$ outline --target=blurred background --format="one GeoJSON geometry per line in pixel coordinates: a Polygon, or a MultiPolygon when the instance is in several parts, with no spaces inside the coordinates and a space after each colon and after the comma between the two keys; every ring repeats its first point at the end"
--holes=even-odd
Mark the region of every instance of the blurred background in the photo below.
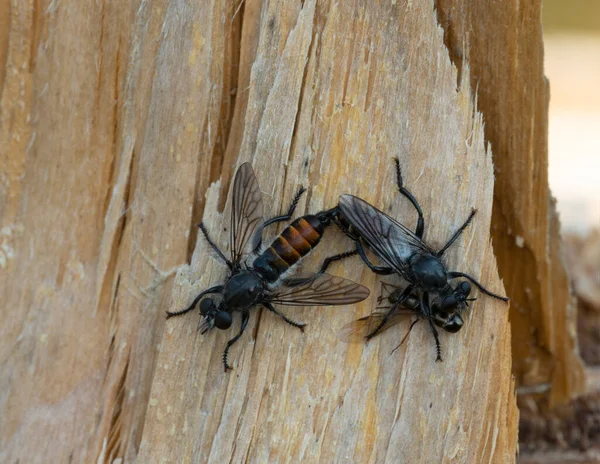
{"type": "Polygon", "coordinates": [[[549,147],[549,175],[551,188],[557,200],[557,205],[564,231],[585,234],[591,229],[600,227],[600,0],[578,0],[572,1],[556,0],[543,0],[543,15],[545,54],[545,73],[550,82],[549,147]]]}
{"type": "Polygon", "coordinates": [[[556,199],[564,245],[565,258],[577,301],[579,346],[581,355],[588,367],[588,393],[553,411],[539,410],[535,401],[519,397],[520,415],[520,464],[561,463],[600,463],[600,0],[544,0],[542,13],[545,51],[545,73],[550,83],[549,136],[549,179],[552,193],[556,199]]]}

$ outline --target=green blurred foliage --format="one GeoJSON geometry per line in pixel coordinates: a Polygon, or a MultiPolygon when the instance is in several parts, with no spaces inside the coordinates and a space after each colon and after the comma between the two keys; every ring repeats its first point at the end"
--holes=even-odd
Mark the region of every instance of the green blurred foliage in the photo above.
{"type": "Polygon", "coordinates": [[[542,0],[542,20],[545,33],[560,32],[596,32],[600,33],[600,0],[542,0]]]}

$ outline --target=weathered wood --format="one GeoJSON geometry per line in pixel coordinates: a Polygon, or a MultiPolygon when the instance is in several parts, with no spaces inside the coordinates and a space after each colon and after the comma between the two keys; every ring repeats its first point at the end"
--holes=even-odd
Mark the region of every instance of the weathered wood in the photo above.
{"type": "MultiPolygon", "coordinates": [[[[416,214],[395,190],[391,157],[399,155],[407,183],[425,210],[427,241],[441,244],[476,206],[477,218],[448,256],[450,266],[480,277],[492,290],[503,294],[489,238],[494,183],[491,152],[486,146],[481,115],[475,111],[468,64],[463,65],[461,78],[452,64],[431,2],[269,2],[264,0],[111,2],[84,1],[71,3],[48,1],[2,3],[11,27],[1,29],[2,99],[0,105],[1,243],[6,262],[1,270],[0,291],[5,298],[0,331],[0,460],[10,462],[111,462],[117,458],[142,462],[231,461],[272,462],[512,462],[516,451],[517,414],[513,390],[507,305],[480,296],[460,335],[441,335],[445,363],[435,363],[433,342],[424,324],[416,327],[403,347],[390,355],[409,325],[396,327],[364,346],[339,343],[335,333],[348,321],[373,311],[380,282],[354,258],[332,270],[371,287],[373,297],[356,307],[295,310],[293,317],[308,323],[305,335],[269,314],[253,313],[248,331],[230,353],[236,370],[223,374],[220,358],[225,343],[237,328],[200,337],[197,312],[164,323],[164,310],[182,308],[201,289],[223,277],[224,269],[209,253],[194,224],[202,217],[218,243],[227,249],[228,208],[225,201],[234,169],[243,161],[253,161],[269,215],[283,210],[301,183],[309,189],[296,214],[332,206],[340,193],[356,193],[412,226],[416,214]]],[[[329,229],[320,248],[304,264],[310,270],[326,255],[349,248],[341,233],[329,229]]]]}
{"type": "MultiPolygon", "coordinates": [[[[512,390],[506,305],[481,298],[464,334],[455,337],[443,336],[445,363],[436,365],[430,334],[422,327],[410,337],[407,347],[389,355],[404,331],[393,329],[365,347],[340,344],[334,332],[353,317],[373,311],[375,298],[350,310],[329,309],[295,311],[294,317],[310,324],[304,335],[269,314],[254,314],[248,331],[231,352],[237,370],[225,375],[219,360],[225,343],[234,332],[200,337],[196,331],[197,315],[169,321],[161,346],[140,453],[142,461],[174,460],[211,461],[434,462],[443,458],[464,462],[507,462],[515,458],[516,412],[512,390]]],[[[238,161],[253,161],[271,215],[283,209],[301,183],[309,187],[308,200],[299,209],[314,211],[333,204],[339,194],[351,191],[414,223],[414,212],[395,192],[391,157],[399,153],[410,187],[421,200],[431,225],[426,236],[434,243],[442,243],[474,206],[480,210],[473,227],[450,255],[452,265],[471,272],[500,291],[488,236],[493,184],[491,154],[485,151],[481,118],[473,110],[469,81],[464,79],[456,90],[457,75],[447,56],[431,5],[380,5],[351,6],[306,2],[300,10],[283,12],[274,4],[265,5],[252,28],[259,36],[249,82],[238,161]]],[[[199,290],[221,279],[225,268],[212,259],[205,243],[199,240],[190,269],[182,269],[176,280],[172,309],[184,307],[199,290]]],[[[223,190],[218,183],[208,191],[204,219],[223,247],[228,218],[217,213],[223,190]]],[[[336,273],[362,281],[377,290],[377,280],[356,261],[336,268],[336,273]]],[[[342,234],[327,230],[328,241],[305,266],[344,248],[342,234]]],[[[257,5],[247,2],[245,13],[257,5]]]]}
{"type": "Polygon", "coordinates": [[[585,390],[585,377],[583,365],[578,353],[576,334],[576,307],[572,298],[561,252],[558,218],[548,184],[548,83],[544,76],[541,12],[541,0],[481,2],[474,0],[435,0],[440,24],[444,29],[444,38],[452,60],[460,69],[465,58],[470,66],[471,89],[477,89],[477,109],[482,113],[485,123],[485,138],[491,145],[495,168],[494,206],[492,220],[492,237],[500,275],[511,298],[511,314],[513,369],[518,384],[533,387],[547,385],[547,403],[552,405],[564,402],[585,390]]]}

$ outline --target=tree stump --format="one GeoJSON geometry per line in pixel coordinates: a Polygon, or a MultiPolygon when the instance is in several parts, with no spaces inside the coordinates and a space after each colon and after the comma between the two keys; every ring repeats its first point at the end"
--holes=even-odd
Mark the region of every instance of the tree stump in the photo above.
{"type": "MultiPolygon", "coordinates": [[[[364,344],[342,344],[335,335],[343,325],[374,310],[381,282],[355,257],[332,267],[331,273],[359,281],[371,289],[371,298],[356,306],[300,309],[287,313],[308,325],[304,334],[271,315],[254,309],[248,331],[229,353],[236,370],[224,374],[220,359],[225,343],[237,329],[199,336],[197,311],[165,322],[165,311],[184,308],[200,290],[223,279],[225,270],[210,253],[195,224],[203,220],[219,245],[228,250],[229,209],[227,195],[236,166],[251,161],[263,192],[266,217],[283,211],[301,184],[308,188],[295,216],[333,206],[342,192],[359,195],[408,226],[415,227],[415,210],[396,192],[392,157],[399,156],[406,185],[419,200],[425,213],[427,242],[439,246],[476,207],[476,218],[447,256],[448,267],[472,274],[497,293],[504,294],[490,240],[494,184],[492,154],[477,105],[469,59],[449,52],[437,13],[457,2],[420,2],[242,1],[62,2],[44,0],[0,5],[1,36],[0,181],[0,287],[5,298],[1,336],[0,458],[7,462],[112,462],[116,460],[150,462],[514,462],[518,416],[511,373],[511,342],[507,305],[479,295],[461,333],[441,336],[444,363],[436,363],[433,342],[424,324],[417,325],[401,349],[391,353],[408,329],[409,320],[364,344]]],[[[318,249],[302,265],[311,271],[323,257],[352,246],[342,233],[330,227],[318,249]]]]}

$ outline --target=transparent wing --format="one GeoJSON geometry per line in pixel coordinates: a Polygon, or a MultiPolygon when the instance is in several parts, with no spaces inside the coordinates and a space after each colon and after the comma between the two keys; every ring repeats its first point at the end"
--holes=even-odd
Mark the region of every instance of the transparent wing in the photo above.
{"type": "MultiPolygon", "coordinates": [[[[370,315],[351,322],[343,327],[338,334],[338,338],[345,342],[352,343],[365,342],[368,336],[372,334],[382,323],[387,315],[388,311],[383,312],[375,312],[370,315]]],[[[378,334],[406,320],[411,316],[415,316],[412,311],[402,308],[398,308],[390,316],[377,332],[378,334]]]]}
{"type": "Polygon", "coordinates": [[[340,196],[339,206],[344,216],[360,234],[378,256],[401,274],[405,273],[408,259],[415,253],[435,253],[429,247],[410,230],[370,204],[359,198],[348,194],[340,196]]]}
{"type": "Polygon", "coordinates": [[[397,294],[402,287],[398,286],[382,281],[380,283],[381,290],[380,288],[380,294],[378,298],[378,303],[389,300],[390,297],[397,294]]]}
{"type": "Polygon", "coordinates": [[[231,252],[231,258],[234,263],[238,263],[243,255],[252,251],[257,247],[261,240],[263,225],[263,208],[262,195],[254,172],[250,163],[244,163],[237,170],[234,181],[231,216],[230,240],[231,252]]]}
{"type": "Polygon", "coordinates": [[[292,306],[321,305],[344,305],[359,302],[367,298],[370,293],[369,289],[353,281],[324,273],[283,281],[283,286],[277,289],[270,297],[270,301],[278,304],[292,306]]]}

